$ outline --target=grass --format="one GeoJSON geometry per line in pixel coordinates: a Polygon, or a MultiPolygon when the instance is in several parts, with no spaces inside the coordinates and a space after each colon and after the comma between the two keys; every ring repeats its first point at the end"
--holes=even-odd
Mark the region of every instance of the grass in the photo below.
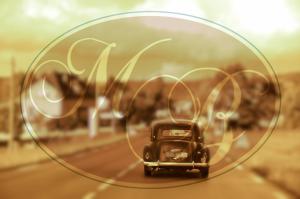
{"type": "Polygon", "coordinates": [[[247,160],[247,165],[255,172],[297,196],[300,197],[300,137],[300,130],[285,130],[281,129],[275,131],[263,147],[248,161],[247,160]]]}

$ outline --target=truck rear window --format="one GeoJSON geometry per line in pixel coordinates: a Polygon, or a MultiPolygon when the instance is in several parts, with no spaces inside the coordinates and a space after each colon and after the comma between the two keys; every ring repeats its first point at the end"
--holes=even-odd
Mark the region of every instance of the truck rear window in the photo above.
{"type": "Polygon", "coordinates": [[[190,128],[186,129],[188,128],[168,129],[163,128],[158,130],[158,139],[173,139],[171,138],[178,139],[191,139],[192,137],[192,130],[190,128]]]}

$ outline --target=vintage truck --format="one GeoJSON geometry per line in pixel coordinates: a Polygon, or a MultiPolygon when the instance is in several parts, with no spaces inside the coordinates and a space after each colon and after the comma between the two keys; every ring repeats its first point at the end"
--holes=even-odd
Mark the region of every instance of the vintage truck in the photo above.
{"type": "Polygon", "coordinates": [[[196,169],[200,172],[201,177],[207,178],[209,173],[209,161],[210,157],[209,150],[205,146],[203,134],[203,130],[195,123],[188,121],[183,120],[177,121],[173,121],[156,121],[151,124],[151,143],[144,147],[143,155],[144,165],[144,176],[150,176],[154,174],[154,172],[162,169],[166,169],[172,171],[185,171],[189,170],[196,169]]]}

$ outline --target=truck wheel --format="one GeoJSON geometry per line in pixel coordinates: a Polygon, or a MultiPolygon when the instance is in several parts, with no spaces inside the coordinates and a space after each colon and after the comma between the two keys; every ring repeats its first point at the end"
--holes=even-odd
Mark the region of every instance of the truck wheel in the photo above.
{"type": "Polygon", "coordinates": [[[152,172],[152,168],[149,167],[144,165],[144,175],[147,176],[151,176],[152,172]]]}
{"type": "Polygon", "coordinates": [[[206,178],[208,177],[209,173],[209,167],[204,167],[200,168],[200,171],[201,177],[206,178]]]}

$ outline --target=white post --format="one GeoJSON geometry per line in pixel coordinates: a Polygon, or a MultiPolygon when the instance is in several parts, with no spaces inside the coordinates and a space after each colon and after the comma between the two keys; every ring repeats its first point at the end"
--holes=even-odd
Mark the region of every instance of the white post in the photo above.
{"type": "Polygon", "coordinates": [[[13,148],[15,140],[15,121],[15,99],[15,62],[14,58],[12,58],[11,63],[11,76],[10,81],[9,98],[9,123],[8,121],[9,127],[8,126],[9,131],[9,148],[13,148]]]}
{"type": "Polygon", "coordinates": [[[94,108],[89,108],[88,113],[88,118],[89,134],[90,138],[92,138],[96,136],[97,135],[98,127],[98,115],[97,113],[95,114],[96,109],[94,108]]]}

